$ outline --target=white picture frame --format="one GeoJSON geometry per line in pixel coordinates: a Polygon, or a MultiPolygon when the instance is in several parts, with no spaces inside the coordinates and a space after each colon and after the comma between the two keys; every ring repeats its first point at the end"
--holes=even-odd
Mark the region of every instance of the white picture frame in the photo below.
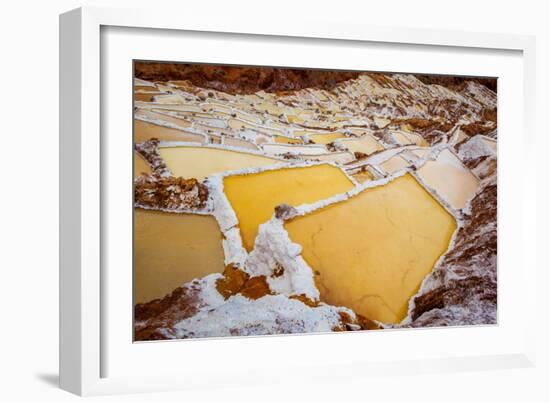
{"type": "MultiPolygon", "coordinates": [[[[355,377],[384,373],[392,375],[425,372],[490,369],[534,366],[535,359],[534,329],[529,327],[528,312],[516,326],[526,327],[504,334],[505,324],[476,330],[480,338],[503,337],[506,341],[490,352],[466,345],[460,350],[404,357],[394,354],[386,358],[353,356],[316,361],[308,350],[310,337],[318,345],[335,346],[335,339],[329,335],[317,335],[251,338],[244,339],[162,343],[143,343],[141,349],[150,348],[152,353],[137,352],[146,355],[155,354],[159,361],[182,350],[211,351],[211,358],[242,342],[251,358],[266,350],[275,352],[288,348],[303,352],[304,365],[284,361],[252,366],[236,365],[231,374],[205,367],[194,373],[184,372],[201,355],[187,355],[185,360],[157,375],[125,373],[124,367],[116,371],[107,370],[105,363],[113,353],[114,347],[104,327],[109,326],[110,304],[103,271],[106,246],[102,228],[111,217],[101,213],[108,174],[106,167],[108,141],[100,134],[106,130],[102,117],[102,54],[102,30],[109,27],[156,30],[170,32],[216,33],[220,36],[252,37],[256,41],[290,41],[307,46],[310,40],[332,41],[330,45],[374,43],[382,47],[390,45],[432,47],[440,49],[469,49],[481,54],[493,51],[510,51],[520,58],[522,80],[520,90],[522,118],[519,126],[524,161],[534,154],[535,38],[528,36],[410,29],[307,22],[290,28],[275,21],[243,21],[238,19],[200,18],[183,19],[176,14],[151,10],[125,10],[94,8],[81,8],[61,15],[60,20],[60,384],[63,389],[81,395],[145,392],[215,386],[248,385],[269,382],[293,382],[296,377],[317,379],[355,377]],[[316,370],[309,375],[302,370],[304,366],[316,370]]],[[[535,233],[535,178],[521,178],[521,191],[512,196],[519,210],[504,234],[499,233],[499,246],[502,235],[518,242],[517,251],[509,251],[521,264],[519,284],[514,277],[503,277],[504,286],[499,282],[499,316],[501,299],[513,297],[508,290],[513,285],[521,297],[521,310],[535,313],[536,264],[533,238],[535,233]]],[[[399,343],[415,340],[423,347],[442,337],[464,338],[472,329],[432,329],[405,331],[348,334],[345,343],[351,345],[367,340],[374,345],[381,337],[399,343]]],[[[499,225],[511,219],[499,213],[499,225]]],[[[499,188],[502,182],[499,162],[499,188]]]]}

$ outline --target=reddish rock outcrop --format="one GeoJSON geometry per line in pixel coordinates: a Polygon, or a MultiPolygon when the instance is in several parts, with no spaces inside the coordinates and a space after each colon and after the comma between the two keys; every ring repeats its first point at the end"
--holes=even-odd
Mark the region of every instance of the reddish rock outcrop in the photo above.
{"type": "Polygon", "coordinates": [[[171,293],[162,299],[158,299],[142,304],[136,304],[134,311],[134,341],[161,340],[169,338],[169,329],[176,323],[192,316],[196,314],[201,304],[199,296],[200,292],[200,287],[198,282],[193,282],[177,288],[171,293]]]}
{"type": "Polygon", "coordinates": [[[208,197],[208,188],[203,184],[194,179],[186,179],[179,177],[163,177],[155,173],[153,174],[145,174],[135,179],[134,184],[134,201],[136,207],[169,210],[182,210],[201,209],[205,207],[208,197]]]}

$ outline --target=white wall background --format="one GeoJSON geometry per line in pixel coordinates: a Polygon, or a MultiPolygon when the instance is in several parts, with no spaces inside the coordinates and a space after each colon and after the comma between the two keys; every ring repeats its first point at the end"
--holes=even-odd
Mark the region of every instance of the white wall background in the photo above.
{"type": "MultiPolygon", "coordinates": [[[[539,172],[539,221],[538,244],[541,257],[549,239],[542,229],[549,225],[548,212],[541,209],[550,205],[547,188],[549,136],[546,121],[550,108],[548,97],[550,90],[550,34],[546,2],[526,0],[513,2],[469,0],[450,2],[425,0],[361,1],[313,1],[283,0],[246,2],[233,0],[192,2],[156,0],[84,1],[59,0],[53,1],[22,0],[3,3],[1,11],[0,118],[2,186],[0,193],[0,226],[2,235],[0,293],[0,395],[3,402],[27,401],[56,402],[76,401],[76,397],[57,389],[58,257],[58,14],[81,5],[117,7],[158,7],[167,9],[176,5],[183,6],[186,19],[195,13],[245,14],[255,19],[269,18],[290,24],[303,18],[344,21],[367,24],[530,34],[537,35],[537,71],[538,77],[537,112],[538,157],[528,169],[539,172]]],[[[549,279],[548,272],[541,272],[539,280],[539,324],[531,324],[538,329],[538,365],[536,369],[491,371],[487,372],[355,379],[345,384],[307,384],[301,388],[269,387],[145,395],[92,398],[98,401],[134,402],[158,402],[175,399],[186,402],[229,401],[291,402],[296,401],[436,401],[445,403],[471,401],[516,401],[527,402],[550,401],[550,366],[548,313],[550,308],[545,285],[549,279]]]]}

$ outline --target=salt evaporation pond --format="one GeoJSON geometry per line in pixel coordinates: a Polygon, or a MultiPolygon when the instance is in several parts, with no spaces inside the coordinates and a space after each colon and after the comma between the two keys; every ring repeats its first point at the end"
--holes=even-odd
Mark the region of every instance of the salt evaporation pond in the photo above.
{"type": "Polygon", "coordinates": [[[455,209],[462,209],[470,198],[474,195],[479,185],[479,179],[466,167],[462,163],[458,157],[449,150],[445,149],[440,153],[435,161],[429,161],[417,171],[419,176],[429,187],[434,189],[437,193],[455,209]]]}
{"type": "Polygon", "coordinates": [[[256,168],[271,165],[280,162],[279,160],[259,155],[217,148],[201,147],[162,147],[158,150],[161,156],[174,176],[180,176],[186,178],[194,178],[201,180],[212,174],[221,172],[246,168],[256,168]]]}
{"type": "Polygon", "coordinates": [[[222,237],[218,224],[212,216],[202,215],[168,213],[141,209],[135,209],[134,223],[134,303],[143,303],[154,299],[163,297],[185,283],[212,273],[224,271],[224,258],[222,246],[222,237]]]}
{"type": "Polygon", "coordinates": [[[207,140],[205,136],[176,129],[162,126],[147,122],[135,119],[134,122],[134,142],[137,143],[143,142],[152,138],[156,138],[165,141],[174,141],[197,142],[203,143],[207,140]]]}
{"type": "Polygon", "coordinates": [[[283,154],[287,153],[312,155],[329,154],[328,150],[324,146],[320,145],[310,145],[312,144],[305,145],[277,144],[270,143],[262,145],[263,152],[274,154],[283,154]]]}
{"type": "Polygon", "coordinates": [[[377,151],[380,151],[384,149],[382,145],[375,139],[371,135],[366,135],[363,137],[355,139],[344,140],[340,143],[353,152],[361,152],[365,154],[369,155],[377,151]]]}
{"type": "Polygon", "coordinates": [[[139,115],[144,115],[148,116],[153,119],[162,120],[162,121],[171,123],[179,127],[186,128],[192,126],[192,122],[183,118],[179,118],[165,113],[160,113],[156,111],[162,111],[162,109],[158,109],[150,111],[146,110],[141,110],[139,115]]]}
{"type": "Polygon", "coordinates": [[[161,92],[154,91],[156,92],[150,92],[144,93],[146,92],[138,93],[134,93],[134,100],[140,102],[153,102],[153,97],[164,94],[161,92]]]}
{"type": "Polygon", "coordinates": [[[284,224],[292,241],[301,244],[303,257],[316,274],[315,279],[323,301],[333,305],[348,307],[367,318],[388,323],[399,323],[407,313],[409,299],[416,293],[423,279],[433,268],[435,263],[446,250],[456,226],[456,221],[409,173],[384,185],[368,189],[349,199],[293,219],[284,224]]]}
{"type": "Polygon", "coordinates": [[[254,144],[248,141],[242,139],[225,136],[224,138],[223,136],[223,144],[226,145],[234,147],[244,148],[253,150],[257,150],[260,148],[254,144]]]}
{"type": "Polygon", "coordinates": [[[312,141],[317,144],[328,144],[338,139],[343,138],[345,137],[343,133],[336,132],[338,133],[330,133],[326,134],[322,133],[316,134],[309,134],[308,137],[312,141]]]}
{"type": "Polygon", "coordinates": [[[142,91],[145,92],[154,92],[158,91],[156,86],[153,84],[149,85],[134,85],[134,92],[142,91]]]}
{"type": "Polygon", "coordinates": [[[379,164],[379,167],[384,170],[387,174],[392,174],[402,169],[406,168],[409,164],[406,160],[399,155],[394,155],[385,161],[379,164]]]}
{"type": "Polygon", "coordinates": [[[134,153],[134,178],[138,178],[137,177],[142,175],[143,174],[149,174],[152,172],[150,166],[146,160],[139,153],[135,152],[134,153]]]}
{"type": "Polygon", "coordinates": [[[240,231],[244,246],[248,251],[252,250],[257,233],[259,225],[269,220],[274,213],[274,209],[277,205],[285,203],[294,206],[306,203],[312,203],[350,190],[355,186],[340,168],[327,164],[306,167],[272,170],[246,175],[227,176],[224,180],[224,191],[238,218],[240,231]]]}
{"type": "Polygon", "coordinates": [[[303,143],[301,139],[287,137],[276,135],[273,136],[273,137],[276,143],[287,144],[299,144],[303,143]]]}
{"type": "Polygon", "coordinates": [[[301,159],[308,160],[323,162],[332,162],[336,163],[343,164],[349,163],[355,160],[355,156],[352,153],[345,151],[341,152],[335,152],[320,154],[313,155],[309,155],[301,154],[300,157],[301,159]]]}
{"type": "Polygon", "coordinates": [[[429,146],[429,143],[422,137],[418,134],[413,132],[408,132],[407,135],[413,142],[419,146],[424,147],[429,146]]]}

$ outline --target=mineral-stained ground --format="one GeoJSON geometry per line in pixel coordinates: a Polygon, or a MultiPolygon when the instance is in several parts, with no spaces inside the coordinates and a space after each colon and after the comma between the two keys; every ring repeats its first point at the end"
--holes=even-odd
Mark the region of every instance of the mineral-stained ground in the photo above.
{"type": "Polygon", "coordinates": [[[497,317],[497,79],[380,73],[180,64],[141,61],[134,64],[134,205],[136,209],[134,235],[134,337],[136,341],[209,337],[370,330],[389,328],[495,324],[497,317]]]}

